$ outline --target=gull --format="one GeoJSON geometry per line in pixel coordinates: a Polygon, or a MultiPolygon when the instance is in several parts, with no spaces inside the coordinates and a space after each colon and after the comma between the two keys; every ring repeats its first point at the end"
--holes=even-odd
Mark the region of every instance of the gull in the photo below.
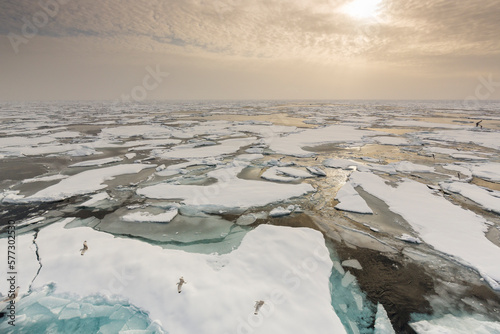
{"type": "Polygon", "coordinates": [[[255,306],[254,305],[255,309],[254,314],[257,315],[260,309],[264,304],[264,301],[260,300],[258,301],[256,301],[255,306]]]}
{"type": "Polygon", "coordinates": [[[183,277],[180,277],[178,284],[177,282],[178,289],[178,293],[181,293],[182,285],[186,283],[187,283],[184,279],[183,277]]]}
{"type": "Polygon", "coordinates": [[[20,288],[21,287],[17,286],[13,294],[9,296],[3,300],[1,301],[4,302],[9,302],[16,299],[19,293],[20,288]]]}
{"type": "Polygon", "coordinates": [[[81,255],[83,256],[84,254],[88,249],[87,242],[85,241],[84,240],[83,247],[80,251],[81,251],[81,255]]]}

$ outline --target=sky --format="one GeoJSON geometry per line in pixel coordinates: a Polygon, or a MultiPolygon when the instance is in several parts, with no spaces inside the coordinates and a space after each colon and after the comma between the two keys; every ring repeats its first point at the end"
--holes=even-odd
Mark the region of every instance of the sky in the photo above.
{"type": "Polygon", "coordinates": [[[0,101],[21,100],[128,100],[141,101],[145,99],[472,99],[500,99],[500,0],[185,0],[0,0],[0,101]]]}

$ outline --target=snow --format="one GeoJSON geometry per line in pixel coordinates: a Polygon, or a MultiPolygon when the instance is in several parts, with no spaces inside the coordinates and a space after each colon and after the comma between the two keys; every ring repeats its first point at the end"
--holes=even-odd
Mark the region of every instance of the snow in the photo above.
{"type": "Polygon", "coordinates": [[[108,157],[110,158],[105,158],[101,159],[84,161],[67,166],[70,167],[82,167],[97,166],[101,166],[107,164],[109,164],[122,161],[123,159],[119,157],[108,157]]]}
{"type": "Polygon", "coordinates": [[[343,159],[330,158],[323,161],[323,165],[327,167],[333,168],[350,169],[356,168],[362,164],[359,163],[351,160],[343,159]]]}
{"type": "Polygon", "coordinates": [[[500,333],[500,323],[490,321],[483,319],[478,319],[471,316],[465,316],[459,317],[448,314],[440,318],[429,320],[423,320],[411,323],[410,326],[419,334],[468,334],[472,333],[477,334],[496,334],[500,333]]]}
{"type": "Polygon", "coordinates": [[[467,130],[441,130],[443,131],[425,132],[415,134],[421,139],[428,139],[447,142],[458,143],[473,143],[480,146],[491,148],[498,150],[500,150],[500,132],[487,131],[467,130]]]}
{"type": "Polygon", "coordinates": [[[212,157],[216,157],[233,153],[237,151],[242,147],[250,145],[257,139],[254,137],[248,137],[250,138],[238,139],[231,139],[220,141],[218,145],[205,146],[197,147],[193,144],[189,144],[176,146],[167,151],[158,152],[157,156],[163,159],[195,159],[212,157]]]}
{"type": "Polygon", "coordinates": [[[424,173],[429,172],[434,172],[434,168],[433,167],[417,164],[407,161],[400,161],[400,162],[388,164],[394,166],[395,170],[402,173],[409,173],[420,172],[424,173]]]}
{"type": "Polygon", "coordinates": [[[395,334],[395,332],[385,309],[382,304],[379,303],[377,306],[377,310],[375,322],[374,334],[395,334]]]}
{"type": "Polygon", "coordinates": [[[136,125],[134,126],[122,126],[110,128],[104,128],[101,132],[101,136],[108,137],[127,138],[136,136],[140,136],[144,138],[165,137],[170,137],[172,133],[172,128],[158,126],[152,125],[136,125]]]}
{"type": "Polygon", "coordinates": [[[247,161],[251,161],[261,159],[264,157],[262,154],[242,154],[235,157],[235,160],[247,161]]]}
{"type": "Polygon", "coordinates": [[[261,174],[261,178],[262,178],[269,181],[282,182],[293,182],[297,180],[297,178],[289,176],[282,176],[278,171],[278,167],[275,166],[267,169],[261,174]]]}
{"type": "Polygon", "coordinates": [[[451,157],[458,160],[462,160],[475,161],[484,160],[484,161],[488,160],[488,158],[470,154],[462,153],[458,153],[454,154],[451,154],[451,157]]]}
{"type": "Polygon", "coordinates": [[[444,191],[456,193],[461,195],[469,199],[478,204],[485,209],[496,213],[500,214],[500,192],[494,197],[494,192],[486,190],[486,189],[473,184],[466,183],[460,182],[443,182],[439,184],[444,191]]]}
{"type": "Polygon", "coordinates": [[[137,190],[138,194],[149,198],[164,199],[182,199],[185,205],[201,206],[207,210],[211,207],[215,209],[228,208],[242,209],[257,206],[263,206],[271,203],[285,200],[294,197],[303,195],[315,189],[309,184],[296,184],[292,185],[284,184],[279,184],[261,181],[245,180],[237,178],[237,174],[247,165],[241,162],[233,166],[217,169],[208,173],[206,176],[216,178],[218,182],[208,186],[184,185],[162,183],[137,190]]]}
{"type": "Polygon", "coordinates": [[[146,222],[163,223],[167,223],[171,221],[178,213],[178,209],[175,208],[160,214],[152,214],[148,212],[138,212],[130,213],[122,217],[123,221],[136,222],[146,222]]]}
{"type": "Polygon", "coordinates": [[[58,174],[54,174],[56,175],[42,176],[33,178],[25,179],[21,182],[24,183],[43,182],[47,182],[59,180],[64,179],[68,177],[67,175],[58,174]]]}
{"type": "Polygon", "coordinates": [[[286,216],[291,214],[293,210],[286,209],[280,206],[280,207],[275,208],[270,211],[269,214],[270,217],[279,217],[286,216]]]}
{"type": "Polygon", "coordinates": [[[323,164],[324,166],[333,168],[350,169],[362,171],[369,171],[367,170],[377,171],[389,174],[396,174],[397,172],[404,173],[411,173],[420,172],[425,173],[429,172],[433,172],[436,170],[432,167],[414,163],[409,161],[402,161],[390,163],[385,165],[375,164],[371,164],[365,165],[351,160],[331,158],[324,161],[323,164]]]}
{"type": "Polygon", "coordinates": [[[403,233],[398,239],[406,242],[418,244],[422,243],[421,239],[412,236],[405,233],[403,233]]]}
{"type": "Polygon", "coordinates": [[[354,268],[360,270],[362,270],[362,267],[358,260],[354,259],[349,259],[351,260],[346,260],[342,262],[342,266],[345,267],[349,267],[354,268]]]}
{"type": "Polygon", "coordinates": [[[476,165],[472,167],[472,172],[473,176],[494,182],[500,182],[500,163],[486,163],[482,164],[476,165]]]}
{"type": "Polygon", "coordinates": [[[350,182],[344,184],[335,197],[340,203],[334,207],[339,210],[347,211],[364,214],[373,214],[373,212],[370,208],[365,201],[354,188],[350,182]]]}
{"type": "Polygon", "coordinates": [[[125,157],[130,160],[130,159],[134,159],[132,158],[136,157],[137,154],[135,153],[129,153],[125,154],[125,157]]]}
{"type": "Polygon", "coordinates": [[[247,333],[258,329],[258,333],[345,333],[345,329],[332,308],[329,281],[332,264],[322,233],[306,228],[295,228],[260,225],[245,236],[239,248],[226,255],[189,253],[155,246],[134,239],[120,238],[85,227],[65,229],[63,224],[57,223],[40,230],[38,237],[39,252],[43,260],[43,266],[33,285],[34,289],[44,287],[47,283],[55,282],[56,293],[71,293],[83,297],[95,294],[110,297],[117,295],[149,313],[150,319],[159,321],[167,332],[180,334],[203,333],[247,333]],[[253,313],[255,300],[264,300],[265,304],[256,317],[253,313]],[[176,283],[182,275],[186,281],[181,293],[177,293],[176,283]],[[80,251],[83,240],[87,241],[89,249],[82,257],[80,251]]]}
{"type": "Polygon", "coordinates": [[[313,156],[313,153],[304,150],[301,148],[308,146],[316,146],[328,143],[356,143],[363,142],[364,137],[379,135],[380,132],[365,130],[361,130],[354,126],[340,125],[333,125],[326,127],[306,130],[279,137],[275,136],[270,138],[266,138],[266,141],[269,145],[270,149],[279,154],[283,154],[301,157],[313,156]]]}
{"type": "Polygon", "coordinates": [[[27,147],[41,144],[48,143],[56,141],[54,137],[49,136],[35,137],[25,137],[15,136],[13,137],[4,137],[0,138],[0,150],[9,147],[27,147]]]}
{"type": "Polygon", "coordinates": [[[360,186],[366,191],[386,202],[391,211],[401,215],[415,230],[423,241],[431,245],[437,250],[450,255],[458,261],[465,265],[476,269],[494,289],[500,290],[500,268],[497,264],[497,260],[500,256],[500,249],[485,237],[488,223],[484,218],[453,204],[442,197],[436,195],[426,185],[407,179],[403,180],[396,188],[387,185],[383,179],[371,173],[355,172],[350,177],[352,184],[360,186]]]}
{"type": "Polygon", "coordinates": [[[65,139],[69,138],[73,138],[81,136],[81,134],[80,132],[72,131],[61,131],[63,132],[58,132],[50,134],[51,137],[58,138],[65,138],[65,139]]]}
{"type": "Polygon", "coordinates": [[[313,166],[310,166],[306,167],[306,168],[308,172],[314,175],[321,176],[325,176],[327,175],[321,168],[313,166]]]}
{"type": "Polygon", "coordinates": [[[277,171],[281,173],[292,177],[299,178],[309,178],[314,176],[310,174],[310,173],[301,169],[296,168],[292,167],[277,167],[277,171]]]}
{"type": "Polygon", "coordinates": [[[389,126],[410,127],[436,128],[458,129],[462,129],[465,127],[471,127],[471,125],[450,124],[444,123],[433,122],[414,120],[389,120],[391,121],[386,121],[385,124],[389,126]]]}
{"type": "Polygon", "coordinates": [[[62,180],[58,183],[40,191],[31,196],[11,201],[24,202],[44,202],[57,201],[74,196],[90,193],[106,188],[104,181],[111,180],[116,176],[126,174],[132,174],[137,173],[147,168],[157,167],[156,165],[146,164],[123,164],[120,165],[97,169],[88,170],[74,175],[62,180]]]}
{"type": "MultiPolygon", "coordinates": [[[[35,276],[40,266],[40,265],[36,257],[36,246],[33,244],[34,236],[33,232],[28,234],[18,235],[16,237],[16,248],[15,252],[17,268],[16,269],[17,274],[16,277],[16,285],[20,287],[19,295],[21,295],[28,292],[32,280],[35,276]]],[[[9,289],[9,283],[6,278],[6,272],[4,271],[7,267],[7,255],[5,261],[1,263],[6,265],[2,270],[2,278],[0,281],[0,291],[6,296],[9,289]]],[[[0,250],[5,254],[8,254],[8,242],[7,238],[0,238],[0,250]]],[[[5,303],[0,302],[0,311],[6,306],[5,303]]],[[[1,301],[5,298],[0,298],[1,301]]]]}
{"type": "Polygon", "coordinates": [[[79,205],[79,206],[84,207],[91,207],[95,206],[98,202],[105,200],[110,199],[109,194],[108,196],[107,192],[102,192],[92,195],[90,199],[79,205]]]}
{"type": "Polygon", "coordinates": [[[467,177],[471,177],[472,175],[472,173],[470,169],[471,168],[466,165],[450,164],[446,164],[448,165],[443,165],[443,168],[446,169],[455,171],[459,172],[463,175],[467,177]]]}

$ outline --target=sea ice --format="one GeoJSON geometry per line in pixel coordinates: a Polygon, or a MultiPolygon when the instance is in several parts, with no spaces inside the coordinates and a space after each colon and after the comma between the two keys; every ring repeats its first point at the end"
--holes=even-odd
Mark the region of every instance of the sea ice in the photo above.
{"type": "Polygon", "coordinates": [[[350,179],[353,185],[361,186],[364,190],[386,202],[392,212],[402,215],[424,241],[438,250],[451,256],[462,264],[475,268],[488,282],[495,289],[500,291],[500,269],[496,259],[500,258],[500,248],[487,239],[485,235],[488,223],[484,218],[449,202],[443,197],[435,195],[433,191],[425,185],[412,180],[406,179],[395,187],[386,184],[383,179],[371,173],[356,172],[351,175],[350,179]]]}
{"type": "Polygon", "coordinates": [[[282,173],[279,173],[278,167],[274,166],[265,170],[261,175],[261,179],[262,178],[269,181],[282,182],[292,182],[297,181],[297,178],[291,176],[287,176],[279,175],[282,173]]]}
{"type": "Polygon", "coordinates": [[[471,316],[465,316],[459,317],[448,314],[440,318],[429,320],[423,320],[411,323],[410,326],[419,334],[468,334],[472,333],[477,334],[496,334],[500,333],[500,323],[481,319],[477,319],[471,316]]]}
{"type": "Polygon", "coordinates": [[[280,173],[296,178],[309,178],[313,177],[313,175],[306,171],[297,168],[291,167],[277,167],[277,171],[280,173]]]}
{"type": "Polygon", "coordinates": [[[269,212],[269,216],[272,217],[279,217],[286,216],[291,214],[293,210],[286,209],[280,206],[278,207],[273,209],[269,212]]]}
{"type": "Polygon", "coordinates": [[[500,193],[495,197],[493,191],[489,191],[484,188],[472,184],[460,182],[443,182],[439,184],[444,191],[456,193],[461,195],[471,200],[487,210],[500,214],[500,193]]]}
{"type": "Polygon", "coordinates": [[[280,184],[261,181],[245,180],[237,178],[237,174],[247,165],[240,162],[238,165],[217,169],[208,173],[206,176],[216,178],[218,182],[207,186],[185,185],[162,183],[137,190],[138,194],[149,198],[164,199],[183,199],[184,204],[197,206],[201,206],[207,210],[211,208],[216,211],[226,208],[239,209],[244,209],[256,206],[262,206],[305,194],[315,190],[310,184],[280,184]]]}
{"type": "Polygon", "coordinates": [[[25,202],[45,202],[56,201],[75,196],[94,192],[107,187],[103,183],[104,181],[113,179],[116,176],[126,174],[132,174],[137,173],[144,169],[149,168],[156,167],[156,165],[148,164],[123,164],[121,165],[89,170],[82,172],[64,179],[58,183],[42,190],[33,195],[15,200],[4,199],[4,201],[25,202]]]}
{"type": "Polygon", "coordinates": [[[382,304],[378,304],[377,306],[377,310],[375,324],[374,334],[395,334],[395,332],[385,309],[382,304]]]}
{"type": "Polygon", "coordinates": [[[99,166],[103,166],[101,165],[109,164],[122,161],[123,159],[119,157],[108,157],[110,158],[106,158],[94,160],[90,160],[84,161],[67,166],[70,167],[80,167],[99,166]]]}
{"type": "Polygon", "coordinates": [[[163,159],[195,159],[212,157],[216,157],[233,153],[242,147],[252,144],[257,139],[254,137],[247,138],[229,139],[220,141],[218,145],[194,147],[196,145],[190,144],[176,146],[169,150],[155,153],[157,156],[163,159]]]}
{"type": "Polygon", "coordinates": [[[476,165],[472,167],[472,172],[473,176],[494,182],[500,182],[500,163],[486,163],[482,164],[476,165]]]}
{"type": "Polygon", "coordinates": [[[146,212],[138,212],[130,213],[122,217],[123,221],[142,222],[167,223],[171,221],[178,213],[178,208],[173,209],[169,210],[164,213],[158,214],[153,214],[146,212]]]}
{"type": "Polygon", "coordinates": [[[305,130],[297,133],[294,133],[280,137],[274,137],[266,139],[270,149],[279,154],[283,154],[301,157],[312,156],[314,153],[303,150],[302,148],[308,146],[316,146],[328,143],[358,143],[363,142],[364,137],[373,136],[380,134],[380,132],[365,130],[361,130],[358,128],[353,126],[339,125],[333,125],[321,128],[305,130]]]}
{"type": "Polygon", "coordinates": [[[45,176],[41,176],[34,178],[24,179],[24,180],[20,182],[24,183],[43,182],[47,182],[64,179],[68,177],[67,175],[57,174],[54,175],[45,176]]]}
{"type": "Polygon", "coordinates": [[[359,194],[349,182],[348,182],[340,189],[335,197],[340,203],[335,206],[336,209],[364,214],[373,214],[373,212],[362,197],[359,194]]]}
{"type": "MultiPolygon", "coordinates": [[[[244,333],[257,329],[263,333],[345,333],[345,329],[332,308],[329,287],[329,279],[332,263],[329,256],[320,256],[328,253],[322,234],[310,229],[260,225],[246,235],[238,249],[226,255],[208,254],[197,254],[163,248],[128,238],[117,238],[112,235],[84,227],[65,229],[63,224],[57,223],[40,230],[38,237],[39,252],[43,260],[43,267],[34,282],[34,288],[40,288],[51,282],[55,282],[56,292],[76,294],[82,297],[93,295],[118,296],[149,313],[151,319],[160,321],[164,329],[171,333],[186,334],[207,332],[212,333],[244,333]],[[266,300],[257,317],[253,313],[254,300],[266,300]],[[188,283],[178,294],[175,284],[182,275],[188,283]],[[90,248],[82,257],[79,250],[84,239],[90,248]],[[222,267],[213,268],[214,261],[224,263],[222,267]],[[310,261],[314,261],[314,270],[310,269],[310,261]]],[[[78,316],[76,307],[74,313],[66,316],[78,316]]]]}
{"type": "Polygon", "coordinates": [[[306,168],[311,174],[319,176],[323,176],[323,177],[327,175],[321,168],[313,166],[307,166],[306,168]]]}

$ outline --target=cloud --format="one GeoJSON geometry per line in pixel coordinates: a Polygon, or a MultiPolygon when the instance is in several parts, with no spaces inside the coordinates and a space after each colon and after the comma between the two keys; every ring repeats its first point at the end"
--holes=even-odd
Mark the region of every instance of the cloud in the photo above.
{"type": "MultiPolygon", "coordinates": [[[[226,73],[233,80],[221,85],[225,89],[234,86],[236,68],[247,75],[249,71],[259,71],[261,77],[277,75],[276,64],[282,64],[280,73],[297,72],[326,85],[332,76],[344,83],[351,82],[359,88],[364,72],[367,82],[374,83],[379,75],[394,78],[395,82],[404,82],[402,72],[418,81],[418,90],[425,86],[425,78],[435,77],[456,79],[459,74],[464,78],[474,78],[480,73],[497,73],[500,48],[497,35],[500,30],[500,2],[496,0],[453,1],[449,0],[381,0],[378,15],[361,19],[347,15],[340,9],[353,0],[69,0],[2,0],[0,6],[0,68],[13,76],[37,65],[26,62],[44,63],[46,68],[57,68],[61,63],[67,68],[78,67],[87,72],[102,66],[112,68],[103,72],[125,78],[121,73],[129,65],[138,73],[147,65],[164,64],[175,74],[177,67],[189,75],[196,76],[188,68],[199,68],[199,73],[207,73],[206,84],[210,85],[209,72],[226,73]],[[58,3],[57,10],[29,41],[18,45],[19,55],[9,45],[9,33],[23,37],[22,29],[26,22],[32,22],[44,12],[41,4],[58,3]]],[[[99,75],[83,73],[89,83],[99,75]]],[[[66,88],[67,79],[62,80],[58,88],[66,88]]],[[[339,83],[335,91],[345,91],[339,83]]],[[[103,81],[112,83],[111,79],[98,77],[103,81]]],[[[273,78],[274,83],[287,84],[273,78]]],[[[368,91],[371,84],[364,84],[368,91]]],[[[2,83],[7,88],[12,84],[2,83]]]]}

